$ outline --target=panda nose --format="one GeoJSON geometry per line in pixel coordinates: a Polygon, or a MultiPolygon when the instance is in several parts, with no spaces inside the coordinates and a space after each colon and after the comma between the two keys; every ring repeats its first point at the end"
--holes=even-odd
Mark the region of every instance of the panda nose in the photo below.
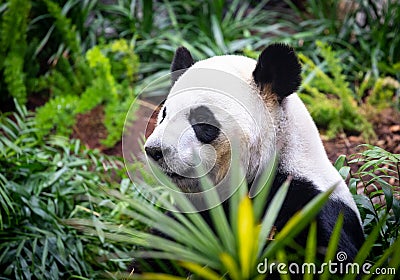
{"type": "Polygon", "coordinates": [[[160,147],[145,147],[145,150],[146,154],[152,158],[156,161],[160,160],[163,156],[163,155],[162,151],[160,147]]]}

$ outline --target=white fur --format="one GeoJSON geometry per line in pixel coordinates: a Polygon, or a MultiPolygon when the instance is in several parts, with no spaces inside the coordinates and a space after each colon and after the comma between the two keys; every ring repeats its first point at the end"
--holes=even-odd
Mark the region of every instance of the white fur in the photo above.
{"type": "MultiPolygon", "coordinates": [[[[164,145],[173,150],[170,167],[175,171],[185,171],[180,158],[190,158],[194,153],[200,156],[206,167],[214,163],[215,157],[209,159],[199,151],[203,145],[197,140],[193,131],[186,131],[190,126],[187,120],[190,108],[194,108],[200,105],[205,105],[211,109],[221,126],[222,132],[228,134],[227,138],[239,140],[238,134],[242,136],[241,149],[248,151],[261,145],[261,140],[273,143],[275,134],[272,120],[262,101],[257,89],[251,83],[251,72],[255,65],[255,61],[246,57],[234,56],[222,56],[211,58],[197,63],[187,70],[174,85],[165,103],[167,115],[164,121],[157,127],[146,143],[149,147],[163,139],[164,145]],[[172,132],[180,140],[167,138],[164,136],[172,132]],[[262,132],[266,132],[263,140],[259,137],[262,132]],[[167,126],[169,133],[164,133],[167,126]],[[248,67],[241,67],[244,63],[248,67]]],[[[258,151],[251,153],[241,153],[242,165],[246,166],[250,163],[250,167],[246,175],[248,181],[253,180],[260,165],[260,158],[270,159],[273,149],[264,152],[258,151]]],[[[163,117],[159,116],[158,123],[163,117]]]]}
{"type": "Polygon", "coordinates": [[[183,172],[187,167],[182,162],[193,166],[193,153],[197,153],[208,168],[216,158],[209,153],[201,154],[202,145],[197,139],[187,120],[189,109],[203,104],[216,107],[212,111],[221,125],[222,130],[234,137],[242,136],[240,145],[246,152],[240,156],[243,163],[247,162],[249,166],[246,177],[249,182],[254,178],[259,167],[264,167],[277,147],[281,156],[282,170],[296,177],[310,180],[320,191],[325,191],[330,187],[337,184],[331,198],[340,200],[350,207],[359,215],[356,205],[345,183],[330,162],[323,147],[318,131],[308,111],[296,93],[292,94],[283,101],[282,106],[276,105],[269,109],[263,101],[258,90],[253,81],[252,74],[257,61],[246,57],[229,55],[214,57],[198,62],[188,69],[178,80],[173,87],[164,105],[167,111],[167,117],[155,130],[145,145],[152,145],[164,137],[163,141],[165,146],[172,150],[169,160],[173,169],[183,172]],[[217,71],[221,71],[241,82],[220,77],[217,71]],[[242,131],[234,131],[238,124],[242,131]],[[201,69],[214,70],[203,73],[201,69]]]}
{"type": "Polygon", "coordinates": [[[300,99],[297,94],[292,94],[285,99],[282,105],[283,109],[283,118],[278,135],[278,144],[280,147],[281,160],[284,164],[282,166],[287,173],[292,174],[301,178],[305,178],[313,182],[319,190],[324,191],[333,186],[337,185],[331,197],[333,199],[340,200],[353,209],[355,213],[359,216],[359,212],[348,188],[340,175],[330,162],[325,151],[316,126],[304,104],[300,99]]]}

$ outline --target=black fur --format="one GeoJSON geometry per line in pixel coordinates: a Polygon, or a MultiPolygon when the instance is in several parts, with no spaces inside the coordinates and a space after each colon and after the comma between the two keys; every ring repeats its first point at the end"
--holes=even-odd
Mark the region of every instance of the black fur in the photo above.
{"type": "MultiPolygon", "coordinates": [[[[343,211],[344,217],[343,227],[337,251],[342,251],[346,253],[348,258],[345,262],[350,262],[354,259],[364,240],[364,234],[356,214],[352,209],[340,200],[329,199],[321,210],[316,219],[317,223],[317,243],[319,247],[327,247],[333,229],[337,220],[339,213],[343,211]]],[[[288,192],[275,224],[278,231],[282,229],[287,222],[295,213],[301,209],[320,192],[311,182],[305,179],[292,179],[288,192]]],[[[269,203],[278,189],[286,179],[287,175],[278,172],[274,181],[272,189],[266,205],[268,206],[269,203]]],[[[307,229],[298,235],[296,241],[301,245],[305,247],[308,233],[307,229]]]]}
{"type": "Polygon", "coordinates": [[[220,124],[212,112],[208,107],[204,106],[200,106],[190,110],[189,121],[192,126],[199,141],[206,144],[210,143],[218,137],[220,132],[220,124]]]}
{"type": "Polygon", "coordinates": [[[145,147],[145,150],[146,154],[152,158],[154,159],[152,160],[158,161],[162,159],[163,157],[163,153],[161,149],[161,147],[145,147]]]}
{"type": "Polygon", "coordinates": [[[256,67],[253,73],[253,77],[256,84],[261,88],[263,88],[267,85],[271,85],[273,93],[276,94],[279,102],[289,95],[296,91],[301,82],[301,66],[295,53],[291,47],[283,44],[272,44],[262,51],[258,59],[256,67]]]}
{"type": "Polygon", "coordinates": [[[189,68],[194,64],[194,61],[189,51],[184,47],[180,47],[176,50],[171,66],[171,72],[172,84],[174,84],[181,75],[189,68]]]}

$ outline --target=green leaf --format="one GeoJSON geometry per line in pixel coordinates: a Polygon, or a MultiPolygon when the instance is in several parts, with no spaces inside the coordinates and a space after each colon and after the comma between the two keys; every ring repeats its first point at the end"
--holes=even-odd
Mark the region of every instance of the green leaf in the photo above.
{"type": "Polygon", "coordinates": [[[102,222],[98,220],[94,215],[92,219],[92,220],[96,230],[98,236],[102,244],[103,243],[105,242],[105,235],[103,229],[104,227],[102,222]]]}
{"type": "Polygon", "coordinates": [[[196,275],[208,280],[220,280],[220,276],[216,273],[210,269],[206,267],[203,267],[197,264],[188,262],[181,262],[182,266],[192,272],[196,275]]]}
{"type": "Polygon", "coordinates": [[[238,248],[239,260],[243,279],[246,279],[250,277],[250,273],[252,269],[254,262],[256,245],[258,235],[258,231],[255,223],[253,210],[252,203],[249,197],[245,196],[242,200],[239,205],[238,212],[238,234],[237,232],[238,240],[238,248]]]}
{"type": "Polygon", "coordinates": [[[398,199],[394,199],[393,202],[392,209],[395,216],[396,222],[399,223],[400,219],[400,201],[398,199]]]}
{"type": "Polygon", "coordinates": [[[345,166],[346,158],[346,156],[344,155],[340,155],[337,159],[334,164],[334,167],[339,171],[341,168],[345,166]]]}
{"type": "MultiPolygon", "coordinates": [[[[338,217],[336,221],[335,226],[332,231],[327,249],[326,251],[324,263],[328,263],[336,260],[335,256],[336,257],[337,250],[341,235],[341,231],[343,226],[344,218],[344,214],[341,212],[338,217]]],[[[324,270],[324,272],[321,276],[321,280],[329,279],[330,275],[328,270],[324,270]]]]}
{"type": "Polygon", "coordinates": [[[211,28],[214,38],[216,45],[218,46],[222,53],[220,54],[224,54],[228,52],[227,48],[224,41],[224,36],[223,34],[217,18],[215,15],[211,15],[211,28]]]}
{"type": "Polygon", "coordinates": [[[384,184],[381,184],[382,189],[384,193],[386,204],[386,211],[388,212],[392,209],[393,201],[393,191],[391,186],[385,182],[384,184]]]}
{"type": "Polygon", "coordinates": [[[250,190],[249,195],[253,200],[254,209],[256,220],[260,219],[261,215],[262,215],[265,208],[265,203],[270,192],[270,189],[273,183],[277,166],[279,160],[279,156],[275,153],[271,160],[267,164],[266,168],[263,171],[261,175],[256,181],[254,185],[250,190]]]}
{"type": "Polygon", "coordinates": [[[358,205],[359,205],[365,209],[370,213],[375,214],[375,211],[373,206],[371,202],[366,196],[362,195],[354,195],[353,197],[358,205]]]}
{"type": "MultiPolygon", "coordinates": [[[[310,226],[309,232],[308,234],[306,246],[305,251],[305,258],[304,263],[308,263],[308,264],[312,263],[316,263],[317,242],[317,225],[315,221],[313,221],[310,226]]],[[[313,278],[313,274],[311,273],[305,273],[303,280],[312,280],[313,278]]]]}
{"type": "Polygon", "coordinates": [[[348,166],[343,166],[345,167],[340,168],[339,173],[344,181],[345,180],[346,180],[349,175],[349,174],[351,170],[352,169],[348,166]]]}
{"type": "Polygon", "coordinates": [[[47,258],[49,250],[48,243],[48,238],[45,238],[44,240],[44,244],[42,253],[41,262],[42,270],[44,271],[46,267],[47,258]]]}
{"type": "Polygon", "coordinates": [[[235,261],[232,256],[226,253],[222,253],[220,256],[221,261],[224,266],[227,270],[229,275],[230,275],[233,280],[240,280],[241,278],[240,268],[235,261]]]}
{"type": "MultiPolygon", "coordinates": [[[[373,276],[373,279],[380,279],[384,280],[389,279],[395,279],[398,268],[399,268],[400,263],[399,259],[400,239],[399,237],[394,244],[386,250],[378,260],[371,266],[369,270],[369,274],[367,274],[361,279],[366,280],[371,279],[373,276]],[[378,268],[382,269],[382,268],[390,269],[395,269],[396,273],[392,274],[385,274],[376,276],[375,272],[378,268]],[[389,264],[388,262],[389,259],[389,264]]],[[[346,277],[345,280],[355,279],[355,275],[351,277],[346,277]]]]}
{"type": "Polygon", "coordinates": [[[356,256],[354,260],[354,263],[363,264],[368,256],[369,251],[370,252],[376,241],[380,232],[382,226],[385,220],[386,219],[382,219],[374,228],[367,238],[363,245],[361,247],[356,256]]]}
{"type": "Polygon", "coordinates": [[[278,215],[281,210],[283,203],[285,199],[291,182],[291,178],[288,178],[282,185],[277,192],[273,198],[262,220],[261,225],[261,229],[258,241],[259,245],[258,246],[258,250],[257,255],[259,256],[264,248],[265,244],[266,244],[268,235],[272,232],[273,226],[278,215]]]}

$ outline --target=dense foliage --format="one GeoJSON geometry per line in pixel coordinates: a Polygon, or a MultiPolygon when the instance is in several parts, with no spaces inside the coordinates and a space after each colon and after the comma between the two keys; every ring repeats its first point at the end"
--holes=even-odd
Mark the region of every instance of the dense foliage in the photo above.
{"type": "Polygon", "coordinates": [[[370,139],[374,134],[372,126],[366,118],[365,114],[359,107],[357,103],[356,97],[350,87],[350,85],[343,73],[343,69],[336,53],[325,43],[317,41],[317,51],[321,56],[327,65],[322,70],[309,58],[300,53],[300,58],[303,63],[303,75],[304,80],[302,87],[299,91],[300,96],[307,106],[318,127],[327,129],[327,136],[334,137],[340,132],[355,132],[362,133],[366,139],[370,139]]]}
{"type": "Polygon", "coordinates": [[[110,43],[106,45],[96,46],[86,52],[85,58],[79,57],[75,66],[70,65],[66,58],[61,57],[58,64],[63,66],[45,76],[40,82],[41,87],[47,87],[51,90],[53,97],[43,106],[37,110],[37,125],[43,135],[48,134],[52,129],[55,133],[67,136],[71,134],[72,128],[75,123],[77,114],[85,113],[100,105],[104,105],[104,125],[108,132],[107,138],[101,140],[104,145],[112,146],[121,139],[122,132],[126,114],[134,98],[133,87],[136,78],[138,59],[131,45],[126,41],[121,39],[110,43]]]}
{"type": "MultiPolygon", "coordinates": [[[[275,169],[272,163],[264,174],[263,184],[256,188],[261,190],[255,198],[249,200],[247,185],[240,180],[240,175],[232,179],[232,186],[238,186],[237,191],[229,198],[230,206],[229,215],[225,213],[223,205],[219,205],[211,210],[211,222],[216,231],[211,230],[200,213],[186,214],[172,212],[167,216],[155,208],[152,204],[144,202],[142,197],[129,197],[117,191],[107,192],[111,199],[117,199],[124,207],[110,205],[109,211],[117,211],[154,229],[156,233],[139,230],[126,224],[122,226],[109,219],[100,219],[102,233],[98,235],[97,226],[93,221],[85,219],[74,219],[67,221],[90,235],[95,234],[112,242],[122,242],[138,248],[132,255],[138,260],[153,258],[163,260],[154,273],[148,272],[139,276],[133,270],[131,274],[137,279],[184,279],[189,274],[196,279],[264,279],[268,275],[257,273],[257,265],[266,259],[287,264],[294,261],[318,264],[316,239],[316,229],[313,219],[328,198],[330,192],[322,194],[314,199],[292,218],[280,232],[274,234],[273,225],[288,189],[289,180],[282,185],[264,214],[262,208],[273,179],[270,173],[275,169]],[[303,249],[292,240],[303,229],[310,224],[307,246],[303,249]],[[180,276],[175,278],[164,278],[170,273],[180,276]],[[165,273],[160,275],[160,269],[165,273]]],[[[365,162],[349,177],[349,186],[360,210],[366,236],[366,240],[354,262],[361,266],[367,262],[371,264],[371,273],[377,268],[395,268],[397,273],[384,275],[385,279],[398,279],[400,264],[399,254],[400,246],[399,228],[400,222],[400,205],[398,200],[399,164],[399,155],[392,154],[377,147],[369,146],[364,151],[351,157],[350,165],[365,162]],[[359,182],[363,182],[366,195],[357,194],[356,187],[359,182]],[[372,199],[381,195],[381,201],[372,199]]],[[[175,207],[188,212],[194,209],[192,202],[183,194],[179,192],[166,194],[165,189],[154,183],[141,182],[156,205],[170,209],[175,207]]],[[[335,257],[343,219],[340,217],[337,222],[324,259],[327,263],[335,257]]],[[[351,170],[345,156],[341,156],[335,164],[343,178],[347,178],[351,170]]],[[[326,271],[320,279],[356,279],[357,274],[353,273],[335,278],[326,271]]],[[[157,178],[161,178],[162,184],[172,189],[176,188],[162,172],[157,170],[157,178]]],[[[219,195],[211,191],[205,197],[206,202],[212,204],[219,195]]],[[[203,179],[204,190],[213,190],[212,185],[203,179]]],[[[311,274],[306,274],[304,279],[313,279],[311,274]]],[[[239,174],[241,170],[234,170],[232,174],[239,174]]],[[[372,275],[365,275],[362,279],[369,279],[372,275]]],[[[147,266],[148,271],[152,271],[152,266],[147,266]]],[[[147,267],[145,262],[141,267],[147,267]]]]}
{"type": "MultiPolygon", "coordinates": [[[[169,198],[153,179],[146,177],[146,182],[136,181],[147,188],[153,204],[142,197],[127,178],[120,180],[121,163],[117,160],[86,149],[76,140],[70,141],[57,135],[44,140],[38,137],[34,118],[23,107],[17,106],[17,113],[1,117],[0,162],[1,242],[0,266],[4,277],[16,279],[55,279],[69,277],[86,277],[92,279],[107,272],[109,277],[120,277],[112,273],[118,270],[125,271],[132,255],[131,250],[137,247],[135,257],[147,256],[171,260],[183,276],[188,271],[205,279],[215,279],[227,274],[233,279],[253,279],[255,266],[266,257],[285,263],[295,260],[308,262],[315,261],[315,227],[311,226],[309,234],[310,241],[305,249],[300,249],[290,240],[303,228],[309,224],[330,193],[319,196],[294,217],[281,232],[276,235],[273,242],[264,235],[270,231],[287,190],[287,181],[280,189],[263,217],[261,210],[270,186],[273,163],[265,174],[265,184],[256,198],[252,202],[246,197],[247,186],[242,183],[231,200],[232,207],[230,216],[226,216],[221,205],[210,213],[217,232],[212,233],[200,215],[174,213],[174,220],[166,216],[152,204],[171,206],[171,198],[178,203],[178,207],[189,210],[194,206],[183,196],[169,198]],[[152,227],[176,240],[174,241],[145,231],[145,227],[152,227]],[[236,225],[246,222],[250,222],[245,232],[236,225]],[[298,254],[287,254],[285,248],[294,248],[298,254]],[[252,239],[255,246],[247,246],[252,239]]],[[[400,157],[376,147],[368,146],[366,150],[355,156],[348,164],[360,164],[356,172],[351,172],[343,156],[335,164],[344,178],[350,173],[349,187],[358,203],[368,239],[356,259],[358,263],[369,261],[379,266],[399,268],[399,240],[400,205],[397,199],[398,192],[400,157]],[[356,185],[361,182],[367,196],[356,194],[356,185]]],[[[334,256],[340,230],[336,230],[331,240],[326,257],[327,261],[334,256]]],[[[144,279],[164,279],[164,275],[146,274],[144,279]]],[[[175,188],[166,177],[159,173],[165,185],[175,188]]],[[[207,198],[211,202],[216,196],[211,193],[207,198]]],[[[142,170],[141,164],[130,167],[142,170]]],[[[340,218],[336,227],[340,229],[340,218]]],[[[165,267],[165,273],[172,273],[165,267]]],[[[350,274],[346,279],[353,279],[350,274]]]]}
{"type": "Polygon", "coordinates": [[[104,106],[104,125],[108,132],[107,138],[101,141],[106,146],[112,146],[120,140],[126,113],[134,96],[134,91],[133,87],[136,81],[139,62],[132,43],[126,40],[115,40],[94,45],[97,41],[87,39],[96,38],[95,29],[97,25],[88,22],[93,15],[93,8],[97,5],[97,1],[61,1],[62,5],[55,1],[27,1],[11,0],[1,6],[0,12],[2,16],[1,25],[2,25],[0,57],[1,62],[0,67],[5,79],[0,81],[0,85],[2,104],[10,103],[10,98],[15,97],[21,105],[27,102],[29,95],[50,100],[38,110],[37,125],[42,135],[46,135],[50,132],[69,136],[75,123],[77,114],[85,113],[97,106],[104,106]],[[42,32],[48,29],[47,34],[42,32]]]}
{"type": "MultiPolygon", "coordinates": [[[[102,198],[101,188],[105,186],[111,188],[118,187],[119,171],[122,165],[120,161],[105,156],[96,151],[87,150],[78,140],[70,140],[60,136],[41,139],[35,126],[35,118],[23,107],[17,106],[17,112],[8,117],[1,116],[0,126],[0,264],[2,279],[61,279],[79,277],[94,278],[100,273],[122,269],[117,263],[106,263],[108,250],[112,250],[117,257],[120,248],[105,244],[96,239],[78,234],[76,230],[64,224],[63,220],[74,215],[88,216],[95,222],[97,217],[91,206],[91,200],[102,198]]],[[[123,185],[130,186],[129,182],[125,178],[123,185]]]]}
{"type": "Polygon", "coordinates": [[[349,187],[355,195],[357,186],[363,190],[363,193],[355,196],[356,201],[359,203],[361,212],[364,222],[364,228],[367,235],[378,225],[383,224],[373,251],[371,256],[375,257],[380,255],[393,245],[399,236],[400,228],[400,202],[399,198],[400,192],[400,155],[391,153],[375,146],[366,145],[361,153],[350,156],[348,164],[351,166],[358,166],[358,169],[350,174],[349,187]]]}
{"type": "MultiPolygon", "coordinates": [[[[170,203],[159,184],[144,172],[139,162],[135,167],[145,176],[145,182],[135,181],[151,188],[151,203],[143,197],[124,173],[121,160],[86,148],[80,141],[67,138],[76,127],[77,116],[98,107],[103,111],[102,121],[108,134],[100,143],[110,148],[120,140],[126,113],[132,100],[152,81],[168,72],[175,49],[182,45],[188,48],[196,60],[223,54],[242,54],[255,58],[264,47],[272,42],[284,42],[294,46],[303,65],[303,83],[298,92],[319,126],[329,138],[341,133],[362,135],[366,141],[373,139],[374,133],[369,117],[379,110],[387,107],[400,108],[400,7],[396,0],[380,1],[307,0],[303,1],[210,1],[84,0],[8,0],[0,2],[0,279],[88,279],[125,277],[115,271],[126,271],[132,257],[150,256],[169,260],[181,276],[190,271],[192,279],[258,279],[252,267],[265,256],[287,263],[294,260],[313,262],[315,255],[315,227],[311,221],[327,196],[320,196],[299,213],[273,241],[265,239],[287,189],[285,183],[269,208],[268,216],[260,217],[260,202],[268,190],[268,183],[258,198],[252,201],[245,197],[247,186],[242,185],[233,198],[234,210],[228,218],[219,206],[212,212],[212,220],[218,230],[212,233],[199,215],[174,214],[175,220],[166,217],[158,206],[170,203]],[[293,235],[310,222],[311,226],[307,248],[298,248],[292,241],[293,235]],[[146,231],[149,226],[172,237],[174,241],[156,236],[146,231]],[[239,230],[237,224],[245,221],[249,223],[246,231],[239,230]],[[286,248],[294,249],[298,254],[288,254],[286,248]],[[34,113],[28,112],[24,104],[34,109],[34,113]]],[[[358,154],[339,158],[335,165],[348,183],[360,210],[367,240],[356,260],[360,263],[368,260],[378,266],[397,268],[397,275],[386,275],[384,279],[399,279],[400,243],[399,156],[374,146],[367,146],[358,154]]],[[[328,250],[327,260],[333,256],[339,233],[337,229],[328,250]]],[[[168,82],[157,84],[158,90],[145,91],[147,95],[165,93],[168,82]]],[[[166,275],[147,274],[146,279],[166,279],[166,275]]],[[[180,207],[192,207],[185,199],[179,199],[180,207]]],[[[164,265],[165,273],[172,272],[164,265]]],[[[352,274],[345,279],[354,279],[352,274]]]]}
{"type": "Polygon", "coordinates": [[[309,0],[304,4],[306,13],[291,4],[292,10],[297,10],[298,18],[292,21],[291,27],[298,32],[293,36],[288,36],[287,41],[305,49],[308,55],[313,56],[314,42],[318,39],[331,44],[337,49],[343,50],[343,58],[346,63],[344,65],[346,74],[357,79],[357,72],[372,71],[375,77],[390,74],[399,78],[400,61],[399,40],[400,25],[396,24],[400,17],[400,8],[397,1],[387,1],[383,2],[375,1],[365,1],[359,0],[346,2],[338,0],[331,0],[322,2],[314,0],[309,0]]]}

